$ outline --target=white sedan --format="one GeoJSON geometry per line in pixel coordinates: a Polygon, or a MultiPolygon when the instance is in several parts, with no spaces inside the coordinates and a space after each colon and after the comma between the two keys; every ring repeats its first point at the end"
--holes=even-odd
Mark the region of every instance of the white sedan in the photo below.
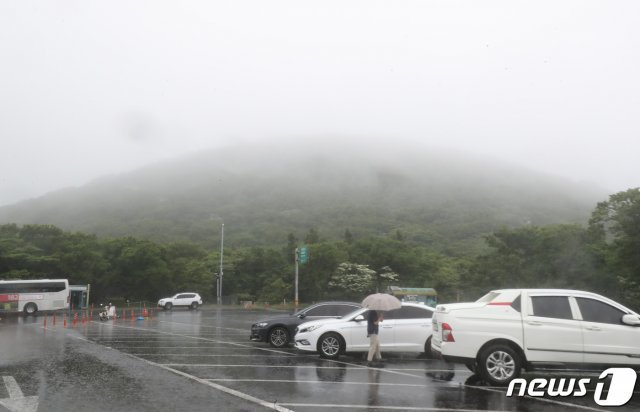
{"type": "MultiPolygon", "coordinates": [[[[319,352],[322,357],[331,358],[336,358],[341,354],[347,352],[367,352],[369,348],[369,340],[367,336],[367,321],[368,309],[360,309],[337,319],[328,319],[313,321],[301,324],[296,328],[295,347],[304,351],[319,352]]],[[[435,308],[415,303],[403,303],[400,309],[384,313],[384,320],[379,326],[379,337],[382,352],[402,352],[431,353],[432,318],[435,308]]]]}

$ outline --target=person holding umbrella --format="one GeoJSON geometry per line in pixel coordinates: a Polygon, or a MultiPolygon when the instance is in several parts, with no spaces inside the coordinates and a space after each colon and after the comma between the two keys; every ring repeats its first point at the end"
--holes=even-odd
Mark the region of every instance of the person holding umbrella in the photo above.
{"type": "Polygon", "coordinates": [[[383,321],[384,317],[382,311],[371,310],[368,312],[367,333],[370,341],[370,345],[367,358],[367,366],[380,366],[379,364],[375,365],[373,363],[373,359],[379,362],[382,360],[381,356],[380,345],[378,336],[379,332],[379,323],[383,321]]]}
{"type": "MultiPolygon", "coordinates": [[[[376,293],[368,296],[363,300],[362,305],[365,308],[369,309],[367,328],[367,333],[370,340],[370,346],[367,359],[367,366],[374,366],[373,360],[374,358],[379,362],[381,361],[380,345],[378,336],[379,332],[379,323],[383,321],[384,317],[382,312],[392,310],[399,309],[401,306],[401,302],[395,297],[391,295],[382,293],[376,293]]],[[[375,366],[381,366],[380,363],[375,366]]]]}

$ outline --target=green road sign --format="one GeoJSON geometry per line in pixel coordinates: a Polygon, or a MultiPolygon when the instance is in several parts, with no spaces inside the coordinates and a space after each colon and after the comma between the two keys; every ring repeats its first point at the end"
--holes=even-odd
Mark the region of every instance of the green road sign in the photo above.
{"type": "Polygon", "coordinates": [[[303,246],[299,248],[298,253],[299,253],[298,260],[300,264],[303,264],[308,263],[309,259],[309,252],[307,246],[303,246]]]}

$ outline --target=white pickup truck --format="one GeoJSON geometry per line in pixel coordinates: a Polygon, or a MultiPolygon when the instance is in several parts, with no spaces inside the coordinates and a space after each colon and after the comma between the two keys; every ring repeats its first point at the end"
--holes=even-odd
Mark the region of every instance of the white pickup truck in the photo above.
{"type": "Polygon", "coordinates": [[[605,297],[589,292],[553,289],[506,289],[492,291],[474,303],[439,304],[433,317],[432,353],[448,361],[463,363],[489,383],[496,385],[505,385],[519,376],[523,369],[528,370],[542,365],[575,367],[612,365],[629,366],[640,366],[640,315],[605,297]]]}

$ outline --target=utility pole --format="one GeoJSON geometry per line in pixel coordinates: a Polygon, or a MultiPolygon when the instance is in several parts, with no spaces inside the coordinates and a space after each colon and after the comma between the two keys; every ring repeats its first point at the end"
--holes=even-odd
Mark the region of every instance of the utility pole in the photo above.
{"type": "Polygon", "coordinates": [[[224,242],[224,222],[221,225],[221,235],[220,258],[220,264],[218,280],[218,290],[217,303],[219,306],[222,302],[222,297],[223,275],[223,264],[224,242]]]}
{"type": "Polygon", "coordinates": [[[298,264],[299,260],[298,256],[298,248],[295,248],[295,278],[294,284],[295,286],[294,305],[296,309],[297,309],[299,301],[298,300],[298,284],[299,268],[298,264]]]}

